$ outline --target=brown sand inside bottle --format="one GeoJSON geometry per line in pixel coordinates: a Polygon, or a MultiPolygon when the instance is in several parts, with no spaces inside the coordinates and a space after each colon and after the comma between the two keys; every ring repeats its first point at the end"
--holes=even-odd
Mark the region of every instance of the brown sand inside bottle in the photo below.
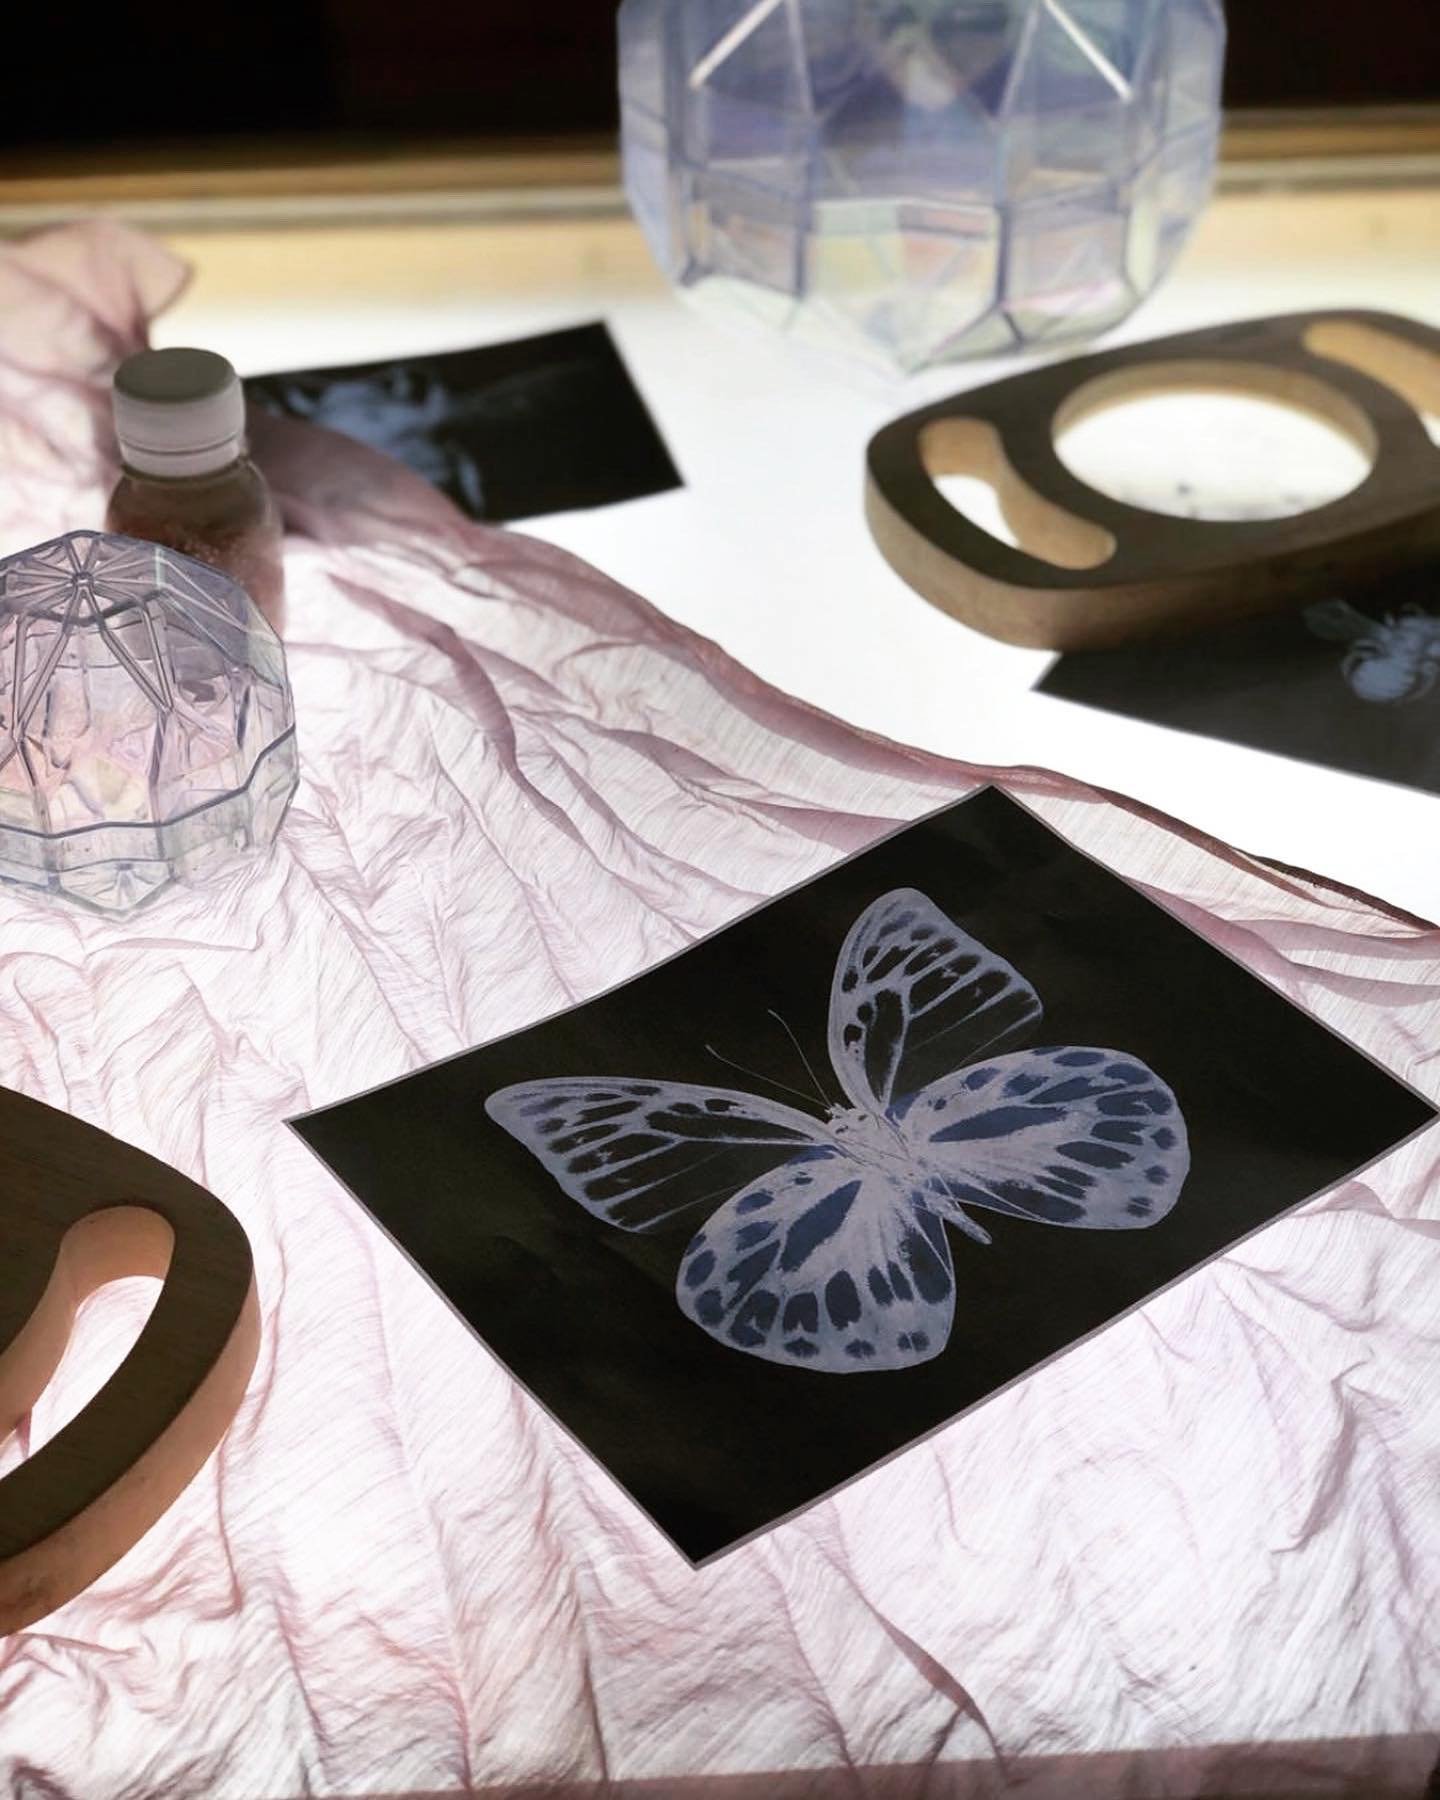
{"type": "Polygon", "coordinates": [[[160,479],[126,468],[110,500],[105,526],[109,531],[162,544],[222,570],[243,586],[277,632],[284,624],[284,591],[281,523],[276,505],[262,476],[248,459],[242,457],[218,472],[189,477],[160,479]]]}

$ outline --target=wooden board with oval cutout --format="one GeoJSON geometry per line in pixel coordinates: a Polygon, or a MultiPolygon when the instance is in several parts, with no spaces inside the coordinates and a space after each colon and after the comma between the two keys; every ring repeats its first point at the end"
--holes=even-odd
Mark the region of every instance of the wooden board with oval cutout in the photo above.
{"type": "Polygon", "coordinates": [[[1059,362],[948,398],[896,420],[876,434],[868,448],[867,516],[878,547],[909,586],[968,625],[1007,642],[1060,650],[1098,649],[1306,604],[1349,584],[1385,579],[1440,557],[1440,451],[1421,419],[1432,389],[1440,392],[1440,330],[1379,312],[1341,310],[1298,313],[1206,329],[1059,362]],[[1327,503],[1289,516],[1221,520],[1164,515],[1104,493],[1078,478],[1057,451],[1057,440],[1086,417],[1146,395],[1175,392],[1248,395],[1272,400],[1327,424],[1353,443],[1371,466],[1357,485],[1327,503]],[[978,476],[992,486],[1016,543],[1006,543],[955,509],[936,484],[950,474],[978,476]]]}
{"type": "Polygon", "coordinates": [[[122,1364],[79,1414],[0,1481],[0,1635],[31,1625],[80,1592],[127,1552],[172,1504],[222,1439],[244,1395],[259,1347],[259,1316],[250,1243],[236,1218],[214,1195],[158,1160],[55,1109],[0,1088],[0,1234],[4,1274],[0,1287],[0,1442],[15,1430],[56,1373],[80,1302],[105,1283],[129,1275],[159,1276],[163,1285],[149,1317],[122,1364]]]}

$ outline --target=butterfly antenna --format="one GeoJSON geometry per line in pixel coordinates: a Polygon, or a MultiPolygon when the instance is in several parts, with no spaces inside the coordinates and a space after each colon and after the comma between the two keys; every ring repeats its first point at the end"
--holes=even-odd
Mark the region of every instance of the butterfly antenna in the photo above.
{"type": "Polygon", "coordinates": [[[766,1009],[769,1013],[781,1026],[795,1049],[823,1105],[828,1109],[834,1104],[826,1094],[817,1078],[810,1062],[792,1029],[779,1013],[773,1009],[766,1009]]]}
{"type": "Polygon", "coordinates": [[[706,1043],[705,1048],[707,1052],[721,1062],[752,1079],[767,1083],[808,1102],[811,1097],[800,1090],[796,1089],[787,1084],[748,1068],[723,1055],[710,1045],[706,1043]]]}

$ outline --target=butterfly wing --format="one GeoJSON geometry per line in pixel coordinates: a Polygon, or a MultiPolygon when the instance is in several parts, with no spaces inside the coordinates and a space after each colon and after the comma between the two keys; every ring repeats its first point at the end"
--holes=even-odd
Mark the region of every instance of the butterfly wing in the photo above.
{"type": "Polygon", "coordinates": [[[1003,1036],[1041,1017],[1042,1007],[1032,987],[1010,964],[952,923],[929,898],[915,889],[898,889],[877,899],[855,922],[840,952],[832,987],[829,1023],[829,1050],[838,1078],[854,1106],[875,1112],[889,1109],[896,1095],[912,1093],[932,1077],[970,1061],[1003,1036]]]}
{"type": "Polygon", "coordinates": [[[1188,1137],[1180,1107],[1171,1089],[1141,1061],[1117,1051],[1079,1047],[1024,1051],[995,1058],[937,1081],[902,1104],[895,1115],[903,1137],[919,1163],[937,1177],[953,1201],[1050,1224],[1092,1229],[1133,1229],[1156,1224],[1177,1201],[1189,1168],[1188,1137]]]}
{"type": "Polygon", "coordinates": [[[808,1160],[794,1160],[724,1203],[691,1241],[682,1258],[675,1291],[682,1311],[723,1345],[787,1365],[833,1373],[910,1368],[938,1354],[948,1340],[954,1307],[954,1276],[944,1225],[903,1185],[839,1150],[808,1160]]]}
{"type": "Polygon", "coordinates": [[[741,1092],[665,1081],[579,1077],[532,1081],[497,1090],[484,1103],[490,1117],[532,1152],[565,1193],[603,1221],[633,1230],[645,1229],[690,1206],[731,1194],[765,1170],[799,1153],[818,1154],[832,1143],[821,1123],[781,1103],[741,1092]]]}

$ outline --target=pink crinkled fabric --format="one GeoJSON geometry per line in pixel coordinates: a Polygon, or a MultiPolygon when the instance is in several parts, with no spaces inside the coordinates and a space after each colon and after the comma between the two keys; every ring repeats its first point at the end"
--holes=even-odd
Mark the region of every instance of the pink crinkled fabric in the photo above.
{"type": "MultiPolygon", "coordinates": [[[[590,996],[906,821],[989,778],[1427,1095],[1440,1092],[1440,932],[1351,894],[1278,872],[1115,798],[1041,771],[963,767],[867,738],[786,698],[589,567],[526,536],[476,527],[399,465],[310,427],[258,421],[256,444],[288,508],[291,670],[301,737],[303,785],[271,859],[116,923],[0,890],[0,1081],[106,1127],[206,1183],[242,1218],[256,1250],[265,1335],[254,1383],[226,1443],[156,1530],[86,1595],[0,1646],[0,1771],[14,1800],[290,1800],[291,1796],[607,1795],[707,1800],[1421,1793],[1440,1716],[1440,1306],[1436,1132],[1291,1215],[908,1454],[705,1571],[693,1572],[462,1327],[281,1121],[590,996]]],[[[110,479],[105,378],[184,277],[163,248],[117,228],[73,227],[0,251],[0,550],[96,521],[110,479]]],[[[125,1351],[154,1292],[131,1282],[90,1303],[65,1366],[0,1471],[69,1417],[125,1351]]]]}

